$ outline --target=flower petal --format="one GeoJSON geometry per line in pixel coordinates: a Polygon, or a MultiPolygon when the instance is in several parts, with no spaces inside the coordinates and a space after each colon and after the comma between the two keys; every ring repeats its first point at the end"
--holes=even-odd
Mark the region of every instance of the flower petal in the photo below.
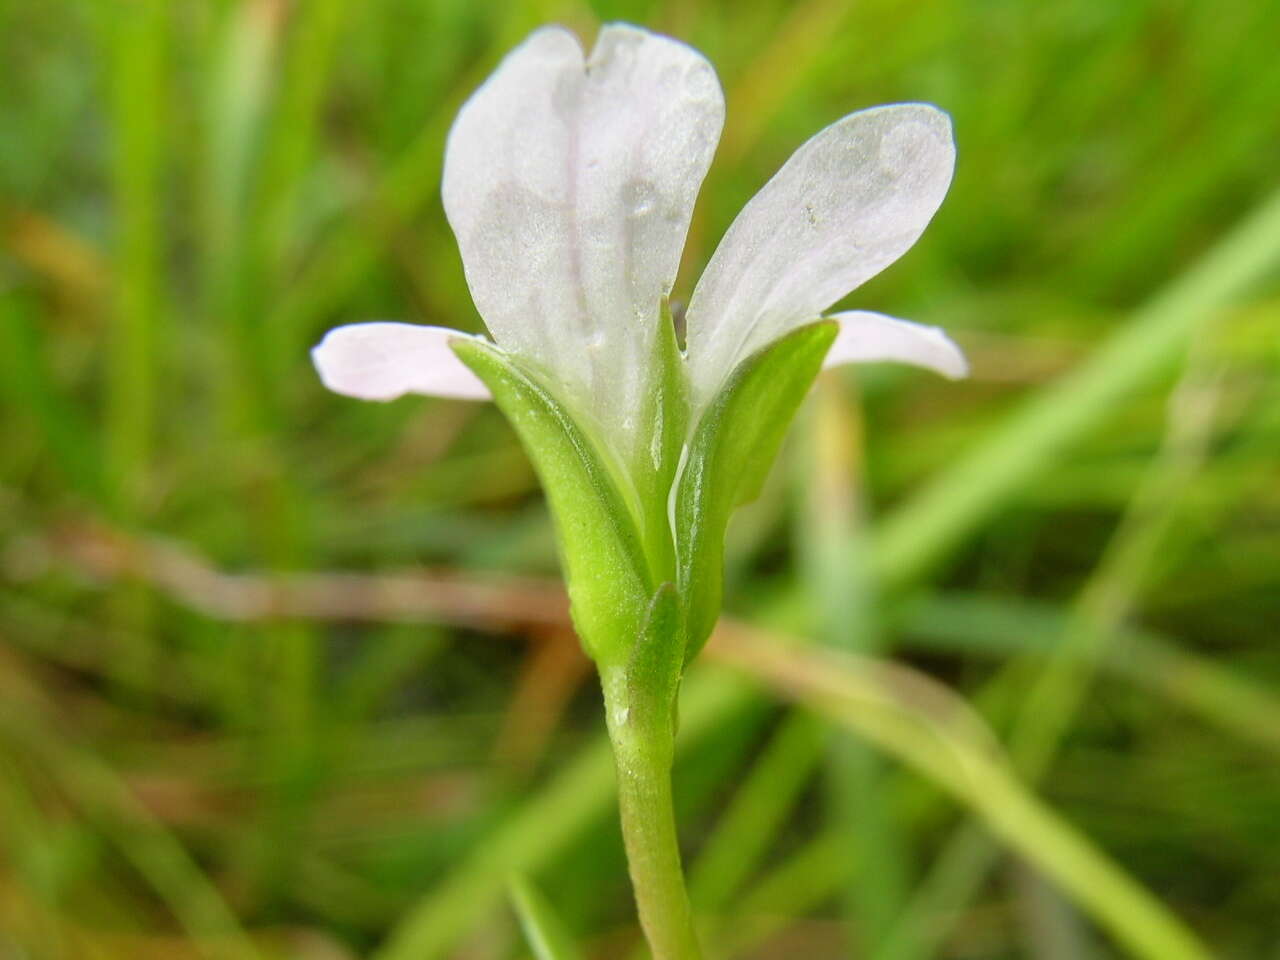
{"type": "Polygon", "coordinates": [[[916,323],[869,311],[850,311],[829,316],[839,322],[839,330],[823,364],[825,368],[851,363],[889,361],[909,364],[929,369],[951,379],[959,379],[968,375],[968,364],[963,353],[941,328],[916,323]]]}
{"type": "Polygon", "coordinates": [[[575,37],[563,28],[541,28],[514,50],[463,107],[448,137],[443,182],[444,209],[456,234],[472,296],[494,339],[507,350],[543,365],[578,393],[609,426],[625,426],[647,388],[648,361],[662,301],[673,283],[697,191],[714,152],[723,120],[723,97],[713,69],[699,53],[679,42],[627,25],[603,27],[587,62],[575,37]]]}
{"type": "Polygon", "coordinates": [[[448,344],[451,340],[468,336],[454,329],[392,322],[371,322],[342,326],[331,330],[312,351],[313,362],[325,387],[338,393],[366,400],[388,401],[409,393],[473,400],[489,400],[489,390],[454,353],[448,344]]]}
{"type": "Polygon", "coordinates": [[[949,117],[928,104],[899,104],[866,110],[846,116],[807,141],[747,205],[728,230],[696,288],[688,310],[689,355],[696,391],[705,400],[739,361],[796,326],[817,318],[826,308],[901,256],[918,238],[940,204],[949,185],[954,167],[954,148],[949,117]]]}

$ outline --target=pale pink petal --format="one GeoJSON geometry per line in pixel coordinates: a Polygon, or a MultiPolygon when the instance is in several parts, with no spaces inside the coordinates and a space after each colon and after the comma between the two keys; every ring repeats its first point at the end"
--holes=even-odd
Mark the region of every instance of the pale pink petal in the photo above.
{"type": "Polygon", "coordinates": [[[899,104],[864,110],[837,121],[805,143],[747,205],[727,231],[694,292],[687,312],[689,356],[695,390],[705,401],[738,363],[797,326],[815,320],[832,304],[893,262],[914,244],[941,203],[953,175],[954,151],[950,120],[945,113],[928,104],[899,104]]]}
{"type": "Polygon", "coordinates": [[[389,401],[409,393],[472,400],[491,400],[489,390],[454,353],[449,345],[451,340],[468,336],[454,329],[394,322],[370,322],[343,326],[331,330],[312,351],[313,362],[324,385],[334,392],[366,400],[389,401]]]}
{"type": "Polygon", "coordinates": [[[723,121],[723,97],[713,68],[696,50],[674,40],[629,25],[604,26],[588,59],[573,34],[560,27],[541,28],[510,54],[462,108],[448,138],[443,180],[443,205],[460,247],[466,277],[477,307],[497,344],[549,371],[597,415],[613,437],[638,431],[634,416],[649,388],[651,345],[660,320],[660,305],[674,281],[698,189],[710,163],[723,121]]]}
{"type": "Polygon", "coordinates": [[[968,365],[964,354],[942,329],[867,311],[852,311],[830,315],[840,323],[837,336],[828,352],[824,364],[827,368],[844,364],[885,361],[903,363],[929,369],[951,379],[959,379],[968,375],[968,365]]]}

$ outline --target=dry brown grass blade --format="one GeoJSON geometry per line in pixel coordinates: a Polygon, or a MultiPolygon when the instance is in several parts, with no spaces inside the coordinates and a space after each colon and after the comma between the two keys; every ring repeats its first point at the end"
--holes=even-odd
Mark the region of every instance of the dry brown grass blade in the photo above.
{"type": "Polygon", "coordinates": [[[527,578],[462,576],[448,571],[417,570],[371,574],[345,573],[231,573],[220,570],[188,548],[170,541],[133,537],[104,527],[73,527],[45,542],[24,547],[27,551],[45,550],[54,561],[62,561],[97,579],[142,581],[183,606],[217,620],[236,622],[260,622],[285,619],[387,622],[429,622],[489,630],[502,630],[518,627],[563,628],[570,624],[567,598],[559,582],[527,578]]]}
{"type": "Polygon", "coordinates": [[[527,777],[537,769],[574,695],[589,675],[590,664],[568,628],[542,633],[528,652],[510,701],[502,727],[494,748],[495,759],[519,778],[527,777]]]}
{"type": "Polygon", "coordinates": [[[57,295],[72,308],[92,309],[100,303],[108,285],[108,271],[101,255],[87,242],[55,220],[36,210],[14,207],[6,208],[0,203],[0,246],[31,271],[51,284],[57,295]]]}
{"type": "Polygon", "coordinates": [[[1184,923],[1095,844],[1041,802],[1016,778],[1003,752],[962,698],[926,677],[901,666],[824,650],[789,650],[764,637],[732,632],[717,645],[717,657],[783,696],[818,711],[872,743],[939,786],[970,809],[999,840],[1037,868],[1135,956],[1163,960],[1208,960],[1210,952],[1184,923]]]}

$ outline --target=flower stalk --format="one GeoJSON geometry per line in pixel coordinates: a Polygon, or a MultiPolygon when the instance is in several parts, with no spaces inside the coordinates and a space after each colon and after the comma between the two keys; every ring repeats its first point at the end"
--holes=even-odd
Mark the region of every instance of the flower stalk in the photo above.
{"type": "Polygon", "coordinates": [[[621,827],[639,919],[655,960],[698,960],[701,956],[682,868],[673,802],[671,773],[674,757],[674,700],[646,697],[637,703],[636,690],[625,678],[603,678],[607,726],[615,758],[621,827]]]}

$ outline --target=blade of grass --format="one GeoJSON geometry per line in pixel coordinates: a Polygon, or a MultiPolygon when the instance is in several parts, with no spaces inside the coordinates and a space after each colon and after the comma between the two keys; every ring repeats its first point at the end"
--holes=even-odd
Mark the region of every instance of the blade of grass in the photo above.
{"type": "Polygon", "coordinates": [[[49,366],[45,339],[32,305],[16,296],[0,296],[0,394],[6,398],[5,421],[13,429],[28,429],[45,439],[48,451],[66,483],[103,511],[109,511],[111,502],[97,438],[77,407],[54,381],[49,366]]]}
{"type": "MultiPolygon", "coordinates": [[[[207,88],[205,210],[204,279],[207,315],[223,334],[224,376],[219,384],[225,448],[232,453],[246,516],[253,519],[246,533],[259,538],[273,571],[303,566],[306,553],[305,494],[295,483],[278,437],[282,431],[281,380],[272,366],[272,337],[265,325],[264,265],[255,238],[255,187],[263,124],[275,86],[284,8],[270,0],[242,0],[217,19],[207,88]]],[[[247,664],[240,681],[249,693],[245,699],[270,704],[262,720],[262,741],[257,759],[265,771],[286,771],[254,830],[245,833],[252,896],[272,900],[286,891],[321,771],[322,724],[318,714],[319,658],[318,639],[309,625],[275,621],[267,627],[266,661],[247,664]]]]}
{"type": "MultiPolygon", "coordinates": [[[[163,260],[160,231],[162,152],[162,128],[166,114],[163,71],[168,28],[168,5],[161,0],[143,0],[108,17],[104,27],[109,37],[111,118],[113,123],[112,193],[119,234],[115,254],[115,280],[106,377],[104,456],[115,515],[129,523],[138,524],[145,513],[154,454],[163,260]]],[[[114,672],[120,684],[131,685],[154,669],[155,652],[149,623],[152,612],[149,598],[140,587],[131,587],[113,597],[114,615],[132,641],[118,661],[114,672]]]]}
{"type": "Polygon", "coordinates": [[[975,447],[881,524],[875,538],[875,566],[886,589],[902,587],[922,577],[963,539],[1020,488],[1033,481],[1073,443],[1108,417],[1122,398],[1165,372],[1185,347],[1195,323],[1249,292],[1280,260],[1280,190],[1269,197],[1197,263],[1146,304],[1077,370],[1039,392],[990,437],[975,447]]]}
{"type": "Polygon", "coordinates": [[[392,626],[382,631],[353,664],[335,694],[331,709],[333,714],[352,723],[366,722],[396,688],[425,668],[436,655],[446,648],[447,638],[442,631],[427,626],[392,626]]]}
{"type": "MultiPolygon", "coordinates": [[[[801,475],[802,521],[799,526],[802,579],[811,592],[810,607],[818,612],[817,641],[824,646],[866,654],[876,652],[884,643],[877,607],[861,505],[862,426],[854,420],[852,397],[837,376],[825,376],[816,386],[806,426],[808,454],[801,475]]],[[[829,744],[827,761],[832,819],[843,825],[851,858],[856,854],[862,863],[875,863],[875,869],[855,871],[845,902],[861,952],[871,951],[888,935],[909,895],[912,858],[907,838],[899,829],[885,788],[883,761],[862,740],[837,735],[829,744]]]]}
{"type": "MultiPolygon", "coordinates": [[[[1061,641],[1054,648],[1053,657],[1032,680],[1012,733],[1011,752],[1019,771],[1033,783],[1043,778],[1085,699],[1105,642],[1131,613],[1159,555],[1160,548],[1182,509],[1182,496],[1204,462],[1213,433],[1217,388],[1197,363],[1192,363],[1180,380],[1168,403],[1164,440],[1097,567],[1082,590],[1061,641]]],[[[974,894],[996,859],[996,851],[968,826],[960,828],[942,856],[939,882],[928,882],[880,956],[881,960],[915,960],[931,953],[938,943],[925,937],[921,916],[955,913],[974,894]]],[[[934,936],[941,936],[946,927],[927,927],[934,936]]],[[[1016,661],[1006,670],[1018,670],[1024,665],[1016,661]]]]}
{"type": "MultiPolygon", "coordinates": [[[[1269,690],[1236,671],[1182,649],[1163,635],[1128,626],[1109,633],[1096,649],[1100,667],[1169,699],[1228,735],[1274,753],[1280,751],[1280,702],[1269,690]]],[[[1005,597],[940,595],[922,602],[907,613],[903,628],[910,636],[910,646],[937,651],[985,652],[1001,656],[1050,653],[1068,632],[1070,614],[1057,606],[1005,597]]]]}
{"type": "Polygon", "coordinates": [[[58,913],[64,895],[55,852],[58,841],[56,829],[31,791],[21,770],[0,751],[0,824],[4,825],[0,837],[0,849],[8,855],[0,861],[5,867],[0,873],[7,887],[9,874],[18,879],[21,886],[33,892],[47,910],[23,910],[28,918],[25,931],[10,929],[7,933],[37,956],[64,956],[70,953],[69,936],[58,913]]]}
{"type": "Polygon", "coordinates": [[[222,328],[225,353],[220,397],[227,428],[246,434],[238,442],[265,459],[252,445],[253,434],[268,431],[279,419],[276,400],[279,379],[273,375],[260,302],[260,278],[251,240],[252,198],[258,141],[273,86],[281,14],[274,4],[260,0],[243,0],[226,11],[217,24],[208,79],[206,124],[207,153],[203,199],[206,312],[210,322],[222,328]]]}
{"type": "Polygon", "coordinates": [[[289,50],[270,124],[265,132],[269,142],[263,151],[264,171],[257,188],[257,201],[251,213],[255,221],[255,237],[258,244],[257,255],[266,266],[278,267],[283,256],[301,185],[306,178],[307,167],[315,151],[323,99],[344,20],[351,8],[339,0],[315,0],[293,10],[289,24],[289,50]]]}
{"type": "Polygon", "coordinates": [[[163,74],[169,6],[161,0],[143,0],[115,11],[106,25],[110,40],[110,82],[114,143],[112,168],[114,205],[118,224],[113,317],[108,352],[107,397],[105,407],[106,454],[113,490],[128,515],[135,515],[144,493],[140,488],[152,460],[156,409],[157,352],[163,263],[160,233],[160,176],[163,168],[162,130],[166,113],[163,74]]]}
{"type": "Polygon", "coordinates": [[[724,956],[737,956],[763,941],[794,917],[801,916],[819,907],[849,883],[852,873],[864,866],[863,861],[850,857],[848,840],[841,828],[828,829],[793,853],[742,894],[735,905],[732,916],[721,924],[719,945],[724,956]]]}
{"type": "Polygon", "coordinates": [[[725,908],[743,881],[757,866],[824,755],[824,725],[805,711],[793,710],[786,715],[759,754],[745,781],[740,785],[690,869],[690,894],[697,912],[715,914],[725,908]]]}
{"type": "Polygon", "coordinates": [[[726,97],[728,102],[739,108],[728,115],[720,152],[722,159],[731,163],[739,161],[758,143],[768,124],[784,106],[787,98],[803,80],[815,61],[827,51],[830,38],[855,5],[849,0],[809,0],[789,8],[786,17],[773,33],[771,45],[753,60],[726,97]]]}
{"type": "Polygon", "coordinates": [[[1017,917],[1022,936],[1022,946],[1026,956],[1034,960],[1096,960],[1098,955],[1089,933],[1084,927],[1080,916],[1058,891],[1046,883],[1042,875],[1021,863],[1013,863],[1010,869],[1017,896],[1017,917]]]}
{"type": "MultiPolygon", "coordinates": [[[[1268,691],[1235,672],[1177,648],[1165,637],[1128,626],[1113,633],[1098,649],[1101,668],[1168,698],[1229,735],[1273,753],[1280,751],[1280,703],[1268,691]]],[[[936,653],[984,653],[996,656],[1045,655],[1065,636],[1070,614],[1055,606],[1012,598],[942,594],[920,602],[906,614],[902,628],[912,649],[936,653]]],[[[846,885],[862,860],[850,857],[840,829],[827,828],[751,887],[736,901],[730,921],[723,924],[721,947],[731,955],[763,940],[789,918],[819,906],[846,885]]],[[[978,883],[983,851],[990,848],[990,838],[975,829],[945,850],[915,893],[914,903],[937,906],[912,909],[911,922],[915,935],[928,944],[939,941],[957,918],[958,893],[978,883]]],[[[906,808],[907,798],[895,790],[897,808],[906,808]]],[[[758,763],[751,776],[761,775],[767,765],[758,763]]]]}
{"type": "Polygon", "coordinates": [[[948,791],[978,814],[993,833],[1051,878],[1134,955],[1155,960],[1208,960],[1210,954],[1174,915],[1080,834],[1028,793],[999,758],[993,755],[984,735],[972,729],[962,705],[937,689],[926,689],[921,680],[886,664],[779,647],[775,642],[740,638],[730,647],[721,647],[720,658],[777,691],[846,725],[948,791]]]}
{"type": "Polygon", "coordinates": [[[60,735],[51,724],[42,720],[38,694],[20,683],[19,671],[6,664],[5,696],[0,703],[0,735],[11,742],[18,751],[47,768],[79,809],[96,823],[101,831],[142,876],[209,960],[255,960],[261,955],[218,890],[182,845],[137,799],[109,766],[60,735]]]}
{"type": "Polygon", "coordinates": [[[515,875],[509,882],[509,895],[522,927],[527,942],[537,960],[580,960],[581,955],[572,942],[561,920],[543,894],[523,875],[515,875]]]}

